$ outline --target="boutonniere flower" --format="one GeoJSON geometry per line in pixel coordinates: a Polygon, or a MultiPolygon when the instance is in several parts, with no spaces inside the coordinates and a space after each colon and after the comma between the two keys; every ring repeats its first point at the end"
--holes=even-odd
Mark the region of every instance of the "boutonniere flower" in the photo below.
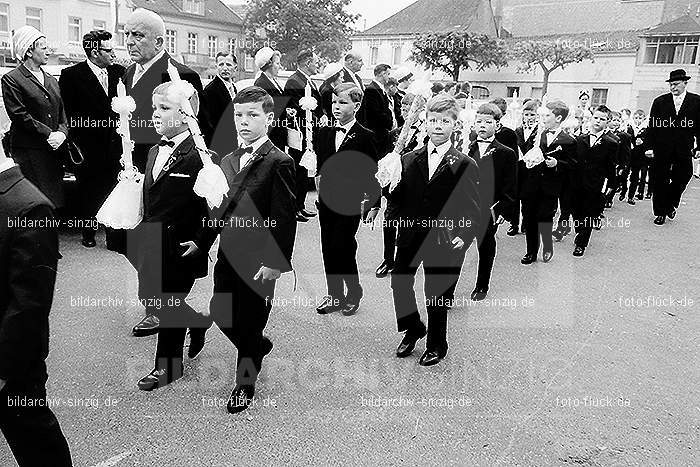
{"type": "Polygon", "coordinates": [[[484,158],[489,156],[496,150],[493,148],[489,149],[482,157],[484,158]]]}
{"type": "Polygon", "coordinates": [[[175,161],[177,157],[177,153],[173,152],[168,159],[162,169],[162,172],[167,172],[175,161]]]}
{"type": "Polygon", "coordinates": [[[447,154],[446,157],[446,162],[451,166],[452,166],[457,162],[458,158],[456,155],[451,154],[447,154]]]}

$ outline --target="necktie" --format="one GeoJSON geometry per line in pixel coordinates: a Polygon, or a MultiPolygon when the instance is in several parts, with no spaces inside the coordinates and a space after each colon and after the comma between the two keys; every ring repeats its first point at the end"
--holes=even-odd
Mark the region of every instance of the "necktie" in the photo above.
{"type": "Polygon", "coordinates": [[[144,67],[142,65],[138,64],[137,63],[132,84],[132,86],[136,84],[145,71],[144,67]]]}
{"type": "Polygon", "coordinates": [[[174,147],[174,141],[161,139],[158,144],[159,147],[165,146],[172,147],[170,148],[174,147]]]}
{"type": "Polygon", "coordinates": [[[100,81],[103,88],[106,94],[108,94],[108,76],[106,70],[102,69],[101,68],[100,75],[100,81]]]}

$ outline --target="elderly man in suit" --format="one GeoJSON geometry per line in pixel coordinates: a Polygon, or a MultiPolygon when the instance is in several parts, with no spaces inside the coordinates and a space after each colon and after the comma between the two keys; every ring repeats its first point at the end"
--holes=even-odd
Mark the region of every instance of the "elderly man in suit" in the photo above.
{"type": "Polygon", "coordinates": [[[284,113],[287,106],[287,100],[283,89],[277,81],[277,77],[281,68],[281,53],[268,47],[263,47],[255,54],[255,63],[261,72],[257,79],[255,80],[254,85],[263,89],[273,98],[274,106],[274,119],[268,129],[269,133],[269,138],[278,149],[285,151],[287,144],[287,132],[285,115],[284,113]]]}
{"type": "Polygon", "coordinates": [[[358,73],[362,69],[363,63],[363,59],[359,53],[352,51],[346,54],[344,58],[343,77],[343,82],[349,82],[355,84],[360,90],[365,91],[364,83],[358,73]]]}
{"type": "Polygon", "coordinates": [[[232,101],[238,91],[233,82],[233,76],[237,69],[237,59],[233,54],[226,52],[219,52],[216,56],[217,75],[203,90],[204,99],[208,105],[208,117],[210,122],[211,132],[206,139],[210,149],[214,151],[222,157],[234,151],[238,146],[238,140],[235,126],[233,106],[232,101]]]}
{"type": "Polygon", "coordinates": [[[31,26],[23,26],[13,34],[13,44],[15,56],[20,63],[16,68],[2,77],[2,94],[6,111],[12,123],[9,135],[9,148],[25,177],[35,185],[53,204],[57,209],[63,207],[65,203],[62,182],[64,173],[60,153],[64,148],[67,135],[67,122],[58,83],[53,77],[42,70],[41,66],[48,63],[49,51],[45,35],[31,26]]]}
{"type": "MultiPolygon", "coordinates": [[[[121,65],[114,64],[115,56],[111,40],[112,34],[103,30],[94,30],[83,36],[83,48],[87,56],[86,60],[62,70],[59,83],[69,124],[69,133],[74,143],[80,148],[85,161],[76,169],[76,176],[81,205],[81,214],[83,218],[82,245],[89,248],[95,246],[96,222],[93,218],[115,184],[120,167],[121,141],[116,131],[116,124],[118,117],[111,109],[111,99],[116,96],[117,85],[125,70],[121,65]]],[[[107,229],[107,243],[110,244],[112,231],[107,229]]]]}
{"type": "Polygon", "coordinates": [[[364,93],[362,104],[357,116],[359,122],[364,126],[374,132],[376,145],[379,152],[379,157],[382,157],[391,151],[391,146],[389,133],[396,124],[392,111],[393,107],[393,102],[390,98],[387,92],[386,87],[388,80],[391,66],[386,64],[379,64],[374,69],[374,79],[367,87],[364,93]]]}
{"type": "MultiPolygon", "coordinates": [[[[131,117],[131,136],[134,143],[133,157],[134,165],[144,174],[148,151],[161,139],[151,123],[152,109],[152,93],[157,86],[170,80],[167,70],[169,63],[173,64],[178,71],[181,78],[189,82],[201,96],[203,91],[200,77],[191,69],[173,60],[164,49],[165,24],[160,16],[152,11],[140,8],[134,11],[128,19],[125,28],[126,46],[133,62],[125,72],[124,79],[127,92],[136,101],[136,108],[131,117]]],[[[148,336],[158,332],[158,318],[148,313],[132,330],[135,337],[148,336]]],[[[198,119],[203,132],[207,134],[208,121],[206,117],[206,102],[201,98],[198,119]]],[[[127,245],[123,245],[123,250],[127,250],[127,245]]]]}
{"type": "Polygon", "coordinates": [[[650,113],[647,135],[649,144],[654,154],[652,188],[653,186],[653,212],[656,217],[654,221],[655,225],[664,225],[666,218],[674,219],[683,193],[692,175],[692,157],[700,158],[700,96],[686,91],[687,83],[690,78],[682,68],[671,72],[668,81],[671,92],[656,98],[653,102],[650,113]]]}
{"type": "Polygon", "coordinates": [[[318,73],[318,56],[310,49],[304,49],[297,56],[297,71],[290,76],[285,85],[284,94],[288,98],[287,107],[287,112],[289,116],[290,127],[301,132],[301,139],[299,147],[289,147],[289,153],[296,163],[296,179],[297,221],[306,222],[310,218],[316,216],[315,212],[306,210],[305,201],[308,188],[308,170],[298,164],[307,146],[306,133],[306,115],[300,104],[300,99],[304,97],[307,83],[310,87],[312,96],[318,104],[316,109],[312,111],[312,124],[314,128],[320,125],[324,116],[321,95],[316,85],[310,77],[318,73]]]}
{"type": "Polygon", "coordinates": [[[45,362],[49,348],[49,314],[52,304],[58,258],[58,236],[54,224],[53,204],[25,177],[0,146],[0,427],[20,467],[51,465],[61,467],[72,466],[68,444],[53,413],[46,403],[47,368],[45,362]]]}

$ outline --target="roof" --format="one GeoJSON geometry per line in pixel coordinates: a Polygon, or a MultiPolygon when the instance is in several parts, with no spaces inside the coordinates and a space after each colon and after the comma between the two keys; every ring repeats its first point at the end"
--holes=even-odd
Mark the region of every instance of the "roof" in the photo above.
{"type": "Polygon", "coordinates": [[[241,4],[232,4],[227,2],[226,4],[230,10],[231,9],[237,16],[244,20],[247,13],[248,9],[247,5],[241,4]]]}
{"type": "Polygon", "coordinates": [[[593,33],[624,30],[628,31],[641,30],[661,23],[664,0],[643,1],[603,0],[503,0],[503,27],[514,36],[537,36],[563,34],[593,33]]]}
{"type": "Polygon", "coordinates": [[[700,34],[700,18],[696,17],[695,14],[685,15],[681,16],[681,17],[643,32],[644,36],[666,35],[685,34],[700,34]]]}
{"type": "Polygon", "coordinates": [[[186,18],[196,18],[200,19],[204,18],[210,21],[215,21],[239,25],[243,25],[243,20],[231,10],[220,0],[205,0],[204,16],[182,11],[182,0],[132,0],[136,6],[151,10],[162,15],[174,16],[186,18]]]}
{"type": "Polygon", "coordinates": [[[355,35],[357,36],[378,35],[390,35],[436,33],[469,29],[478,18],[479,8],[484,0],[419,0],[372,27],[355,35]]]}
{"type": "Polygon", "coordinates": [[[668,23],[684,15],[689,14],[694,15],[700,13],[700,0],[665,0],[665,2],[662,19],[663,23],[668,23]]]}

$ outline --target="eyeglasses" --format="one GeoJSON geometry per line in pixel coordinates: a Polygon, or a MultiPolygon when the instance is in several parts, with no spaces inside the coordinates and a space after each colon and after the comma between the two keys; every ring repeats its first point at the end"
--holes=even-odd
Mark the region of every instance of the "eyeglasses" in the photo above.
{"type": "Polygon", "coordinates": [[[99,50],[103,51],[109,54],[113,53],[114,49],[110,48],[101,48],[100,46],[99,50]]]}

